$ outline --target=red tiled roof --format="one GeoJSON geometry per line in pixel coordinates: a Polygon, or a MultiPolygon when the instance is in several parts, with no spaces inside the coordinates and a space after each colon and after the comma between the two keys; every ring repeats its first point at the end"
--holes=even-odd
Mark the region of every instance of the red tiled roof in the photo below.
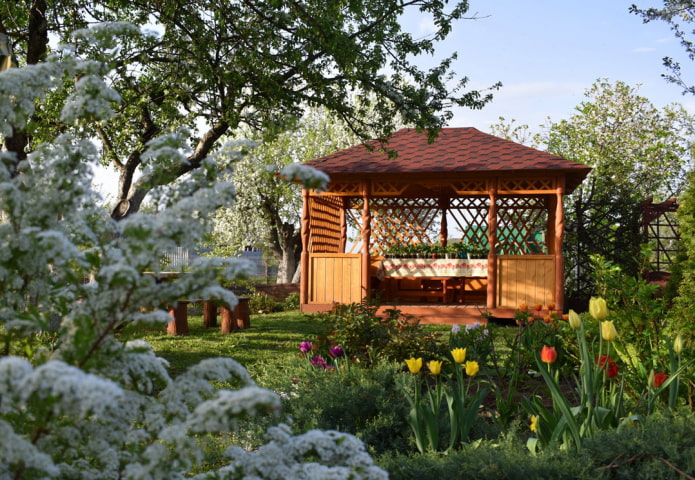
{"type": "Polygon", "coordinates": [[[329,174],[451,172],[478,172],[552,170],[567,171],[578,185],[590,170],[590,167],[498,137],[484,133],[474,128],[465,128],[443,128],[434,142],[429,145],[426,133],[419,133],[414,129],[403,129],[394,133],[385,147],[398,153],[396,158],[389,158],[387,154],[378,150],[379,143],[375,140],[367,142],[378,149],[371,152],[360,144],[306,163],[311,166],[329,174]]]}

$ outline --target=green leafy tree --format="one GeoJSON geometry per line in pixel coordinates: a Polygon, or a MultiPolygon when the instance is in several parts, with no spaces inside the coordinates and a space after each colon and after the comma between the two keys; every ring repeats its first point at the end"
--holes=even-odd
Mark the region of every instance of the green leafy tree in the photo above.
{"type": "Polygon", "coordinates": [[[640,230],[641,212],[638,207],[641,201],[650,198],[661,200],[676,196],[686,186],[686,172],[692,168],[693,160],[691,146],[695,131],[695,119],[679,105],[671,105],[659,110],[647,99],[639,95],[637,89],[622,82],[609,83],[606,79],[599,79],[586,93],[587,100],[576,107],[576,113],[568,119],[552,123],[541,133],[530,135],[527,126],[501,123],[493,128],[499,134],[528,139],[538,146],[544,146],[549,152],[592,167],[592,171],[583,183],[566,200],[566,230],[565,250],[568,278],[568,299],[579,307],[592,295],[593,284],[588,270],[590,254],[598,254],[622,266],[624,272],[636,275],[640,266],[640,245],[643,241],[640,230]]]}
{"type": "MultiPolygon", "coordinates": [[[[434,133],[452,117],[453,106],[480,108],[492,97],[475,90],[464,91],[468,78],[455,79],[450,67],[455,56],[444,59],[431,69],[420,69],[419,55],[433,55],[436,44],[449,34],[455,21],[464,18],[469,2],[462,0],[450,6],[440,0],[345,0],[328,3],[322,0],[217,2],[202,0],[187,2],[113,0],[78,2],[74,0],[41,1],[6,2],[0,23],[0,33],[6,33],[12,41],[21,66],[43,61],[50,52],[49,37],[67,42],[78,55],[103,60],[109,84],[123,97],[111,122],[93,122],[81,127],[100,139],[104,154],[101,159],[119,171],[117,203],[112,216],[118,219],[138,210],[145,196],[157,185],[167,184],[197,169],[226,136],[234,136],[242,125],[268,137],[281,130],[288,120],[299,118],[308,106],[322,106],[339,117],[357,136],[366,137],[375,131],[385,139],[394,129],[394,118],[434,133]],[[142,157],[148,143],[159,134],[191,127],[190,152],[181,162],[148,162],[142,157]],[[73,38],[72,31],[107,22],[124,21],[137,25],[120,47],[96,50],[89,39],[96,34],[108,40],[114,33],[103,27],[73,38]],[[423,38],[402,30],[401,17],[412,10],[430,18],[436,29],[423,38]],[[344,101],[351,96],[374,98],[376,108],[371,116],[366,103],[344,101]]],[[[38,142],[51,136],[56,129],[69,129],[59,117],[57,105],[75,89],[74,78],[65,78],[65,83],[54,90],[24,125],[4,137],[6,146],[21,158],[38,142]]]]}
{"type": "Polygon", "coordinates": [[[678,273],[677,293],[674,300],[674,305],[670,315],[675,329],[691,342],[695,341],[695,318],[692,314],[695,310],[695,172],[691,172],[687,188],[679,200],[679,208],[677,212],[677,216],[681,238],[677,269],[678,273]]]}
{"type": "Polygon", "coordinates": [[[285,167],[314,159],[358,143],[359,139],[338,119],[321,109],[310,109],[296,126],[280,134],[273,141],[263,142],[237,165],[229,180],[238,185],[244,185],[244,189],[238,192],[234,204],[218,211],[215,217],[214,246],[225,248],[227,254],[237,252],[247,245],[263,246],[268,248],[278,266],[277,283],[292,282],[298,267],[299,256],[301,252],[301,233],[300,222],[302,205],[301,186],[295,183],[289,183],[277,174],[285,167]]]}

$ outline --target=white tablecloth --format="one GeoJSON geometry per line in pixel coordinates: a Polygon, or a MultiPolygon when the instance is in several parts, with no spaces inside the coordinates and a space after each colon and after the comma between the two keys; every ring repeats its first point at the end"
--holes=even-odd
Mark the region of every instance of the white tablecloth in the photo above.
{"type": "Polygon", "coordinates": [[[487,273],[488,263],[487,259],[387,259],[382,260],[377,273],[379,277],[487,277],[487,273]]]}

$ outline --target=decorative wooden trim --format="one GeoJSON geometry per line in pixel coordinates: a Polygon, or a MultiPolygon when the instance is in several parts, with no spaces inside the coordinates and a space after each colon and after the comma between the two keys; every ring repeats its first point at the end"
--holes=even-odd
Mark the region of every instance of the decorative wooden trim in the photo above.
{"type": "Polygon", "coordinates": [[[361,189],[361,184],[353,182],[330,182],[328,186],[328,191],[320,191],[312,190],[310,196],[356,196],[360,195],[361,189]]]}
{"type": "Polygon", "coordinates": [[[556,188],[556,177],[532,177],[516,176],[512,178],[503,177],[499,178],[498,192],[500,195],[509,194],[532,194],[553,193],[556,188]]]}
{"type": "Polygon", "coordinates": [[[482,178],[470,179],[451,181],[451,186],[455,193],[459,195],[473,195],[486,194],[489,190],[488,179],[482,178]]]}
{"type": "Polygon", "coordinates": [[[367,298],[370,290],[370,276],[369,272],[370,260],[370,240],[372,227],[371,226],[370,193],[370,186],[368,182],[364,182],[363,187],[363,200],[362,223],[362,267],[361,288],[363,298],[367,298]]]}
{"type": "Polygon", "coordinates": [[[555,298],[556,308],[561,311],[564,309],[564,257],[562,252],[562,248],[564,237],[564,228],[565,224],[563,202],[563,196],[565,193],[565,183],[564,178],[558,180],[555,199],[555,233],[554,237],[555,263],[555,298]]]}
{"type": "Polygon", "coordinates": [[[311,232],[309,191],[305,189],[302,190],[303,201],[301,223],[301,232],[302,250],[300,256],[300,303],[308,303],[309,262],[309,248],[311,232]]]}
{"type": "Polygon", "coordinates": [[[497,257],[495,249],[497,242],[497,186],[492,182],[489,183],[489,195],[490,201],[488,213],[488,243],[490,247],[488,258],[488,273],[487,296],[487,309],[495,308],[497,304],[496,292],[497,278],[497,257]]]}
{"type": "Polygon", "coordinates": [[[395,182],[373,181],[372,184],[372,196],[400,196],[408,188],[409,184],[395,182]]]}

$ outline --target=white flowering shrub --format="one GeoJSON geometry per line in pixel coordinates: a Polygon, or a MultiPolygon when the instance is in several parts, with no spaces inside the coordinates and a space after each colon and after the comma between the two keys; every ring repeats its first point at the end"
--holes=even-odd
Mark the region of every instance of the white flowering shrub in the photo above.
{"type": "MultiPolygon", "coordinates": [[[[99,149],[89,139],[66,133],[38,146],[19,164],[11,152],[0,152],[0,433],[0,478],[131,479],[219,478],[385,478],[385,472],[375,467],[358,439],[338,432],[313,432],[293,437],[285,426],[271,428],[267,444],[252,452],[230,448],[228,466],[205,465],[202,437],[232,431],[240,420],[258,415],[279,413],[279,395],[258,387],[241,365],[229,358],[207,359],[173,379],[166,365],[143,340],[128,338],[123,326],[137,322],[163,324],[171,319],[164,308],[182,298],[211,298],[233,305],[237,299],[217,282],[235,279],[246,267],[232,259],[200,258],[175,281],[157,282],[161,258],[175,246],[196,247],[210,231],[209,216],[222,205],[234,202],[234,186],[215,181],[214,169],[237,159],[249,144],[228,144],[185,181],[175,184],[159,197],[166,208],[156,214],[138,213],[116,223],[100,207],[91,186],[90,163],[99,162],[99,149]],[[231,389],[215,388],[222,383],[231,389]]],[[[79,78],[63,109],[63,119],[79,130],[80,122],[107,121],[120,98],[97,73],[103,70],[93,61],[83,61],[67,55],[38,65],[0,72],[0,97],[12,100],[0,103],[0,136],[25,127],[37,102],[66,78],[79,78]]],[[[181,130],[150,142],[146,155],[154,172],[157,164],[177,161],[185,144],[185,131],[181,130]]],[[[132,27],[118,24],[91,36],[81,31],[82,38],[111,41],[119,26],[132,36],[132,27]]]]}

